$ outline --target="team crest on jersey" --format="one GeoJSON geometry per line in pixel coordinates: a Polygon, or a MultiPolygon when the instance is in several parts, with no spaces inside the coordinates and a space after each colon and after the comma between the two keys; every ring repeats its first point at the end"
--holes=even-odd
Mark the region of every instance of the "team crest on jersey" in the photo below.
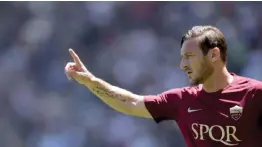
{"type": "Polygon", "coordinates": [[[242,117],[243,108],[241,107],[236,105],[236,106],[230,108],[230,114],[233,119],[236,120],[240,119],[241,115],[242,117]]]}

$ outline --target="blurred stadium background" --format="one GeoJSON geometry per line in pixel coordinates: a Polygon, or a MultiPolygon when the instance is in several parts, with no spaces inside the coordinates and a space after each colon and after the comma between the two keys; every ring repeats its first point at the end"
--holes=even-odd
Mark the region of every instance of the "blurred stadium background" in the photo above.
{"type": "Polygon", "coordinates": [[[71,60],[67,50],[71,47],[78,53],[89,70],[99,77],[113,84],[140,94],[156,94],[172,88],[179,87],[187,85],[187,79],[179,69],[180,53],[180,39],[185,31],[195,25],[211,24],[220,28],[225,34],[229,48],[229,55],[228,67],[232,72],[257,79],[262,81],[262,51],[261,47],[262,23],[262,3],[258,2],[0,2],[0,96],[0,147],[185,147],[184,141],[175,123],[171,121],[162,123],[158,125],[151,120],[122,115],[107,106],[94,96],[86,88],[68,80],[64,74],[64,67],[67,61],[71,60]]]}

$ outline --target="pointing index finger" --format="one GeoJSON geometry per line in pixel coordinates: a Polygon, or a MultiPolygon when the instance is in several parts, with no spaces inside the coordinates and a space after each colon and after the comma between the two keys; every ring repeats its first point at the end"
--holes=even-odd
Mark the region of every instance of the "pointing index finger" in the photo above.
{"type": "Polygon", "coordinates": [[[69,51],[69,52],[71,55],[74,61],[77,65],[82,65],[82,63],[80,59],[77,54],[73,51],[74,50],[70,48],[69,51]]]}

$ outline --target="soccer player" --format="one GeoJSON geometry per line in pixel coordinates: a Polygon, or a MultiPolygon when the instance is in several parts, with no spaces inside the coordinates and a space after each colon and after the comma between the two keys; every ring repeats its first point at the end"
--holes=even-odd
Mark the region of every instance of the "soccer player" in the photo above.
{"type": "Polygon", "coordinates": [[[262,147],[262,82],[249,78],[240,76],[229,72],[226,67],[227,57],[227,44],[223,34],[218,28],[211,26],[195,26],[184,35],[181,42],[181,67],[189,77],[191,85],[187,87],[172,89],[157,95],[148,95],[144,96],[135,94],[124,89],[114,86],[95,76],[89,71],[85,67],[75,52],[71,48],[69,51],[75,62],[70,62],[66,65],[65,70],[66,75],[89,88],[94,94],[107,104],[118,111],[130,115],[148,118],[152,118],[158,123],[164,120],[176,120],[188,147],[224,147],[228,146],[245,147],[262,147]]]}

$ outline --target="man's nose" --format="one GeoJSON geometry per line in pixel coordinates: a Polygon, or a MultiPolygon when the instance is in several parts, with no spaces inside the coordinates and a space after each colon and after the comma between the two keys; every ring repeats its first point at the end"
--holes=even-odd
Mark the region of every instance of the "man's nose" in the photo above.
{"type": "Polygon", "coordinates": [[[180,68],[183,70],[185,70],[187,67],[187,63],[183,60],[181,60],[180,64],[180,68]]]}

